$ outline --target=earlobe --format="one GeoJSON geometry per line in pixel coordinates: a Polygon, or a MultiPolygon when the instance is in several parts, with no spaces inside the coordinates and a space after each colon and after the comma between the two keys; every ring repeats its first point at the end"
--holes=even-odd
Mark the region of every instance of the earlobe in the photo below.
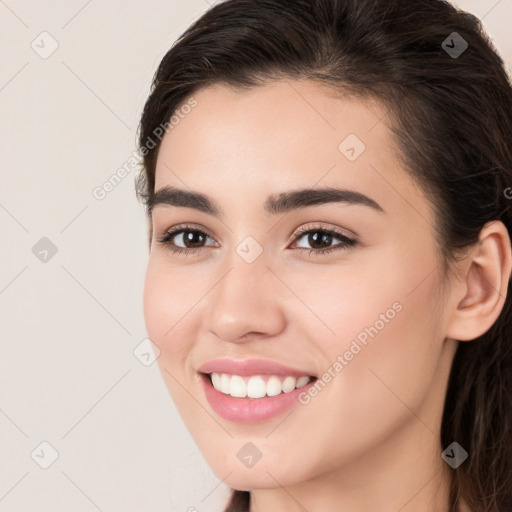
{"type": "Polygon", "coordinates": [[[503,308],[507,294],[508,284],[511,276],[512,256],[510,237],[504,224],[500,221],[492,221],[484,226],[480,233],[478,242],[471,251],[468,265],[468,259],[464,260],[465,274],[454,291],[461,299],[455,298],[455,307],[451,317],[447,337],[462,341],[474,340],[489,330],[499,316],[503,308]]]}

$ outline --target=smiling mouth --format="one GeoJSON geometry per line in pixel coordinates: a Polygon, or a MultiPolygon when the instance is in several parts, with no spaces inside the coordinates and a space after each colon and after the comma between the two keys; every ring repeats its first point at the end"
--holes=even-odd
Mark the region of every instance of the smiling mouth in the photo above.
{"type": "Polygon", "coordinates": [[[305,375],[297,378],[297,377],[285,375],[276,375],[258,374],[250,376],[245,376],[223,373],[211,372],[213,373],[200,373],[216,391],[235,398],[255,399],[266,398],[290,393],[307,385],[317,380],[317,377],[305,375]]]}

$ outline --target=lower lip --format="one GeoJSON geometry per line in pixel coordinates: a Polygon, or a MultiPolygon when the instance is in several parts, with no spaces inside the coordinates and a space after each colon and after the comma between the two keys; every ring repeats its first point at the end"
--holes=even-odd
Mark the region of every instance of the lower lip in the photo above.
{"type": "Polygon", "coordinates": [[[209,403],[215,412],[225,419],[240,423],[254,423],[264,421],[277,416],[298,403],[299,394],[304,392],[315,383],[316,379],[312,379],[309,383],[288,393],[282,393],[271,397],[267,396],[260,398],[253,399],[248,397],[242,398],[233,397],[216,390],[213,386],[208,375],[204,374],[200,374],[203,385],[204,392],[209,403]]]}

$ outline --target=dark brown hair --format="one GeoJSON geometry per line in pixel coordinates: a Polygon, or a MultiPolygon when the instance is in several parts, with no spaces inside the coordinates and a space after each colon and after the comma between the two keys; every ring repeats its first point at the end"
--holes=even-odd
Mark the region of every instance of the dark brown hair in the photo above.
{"type": "MultiPolygon", "coordinates": [[[[512,88],[503,63],[483,29],[480,20],[442,0],[229,0],[216,4],[188,28],[165,55],[158,68],[140,121],[139,146],[144,149],[158,126],[166,122],[193,93],[212,84],[223,84],[240,91],[281,79],[304,79],[354,97],[376,99],[386,106],[401,160],[410,174],[424,189],[435,210],[441,264],[447,276],[461,249],[476,244],[481,227],[493,220],[502,220],[511,235],[512,217],[507,191],[512,182],[512,88]],[[461,55],[449,54],[449,47],[455,46],[450,37],[462,38],[469,45],[461,55]]],[[[459,344],[451,371],[442,422],[440,452],[456,440],[469,454],[469,458],[452,472],[449,511],[457,512],[462,498],[475,512],[510,512],[512,508],[512,316],[510,280],[506,302],[496,323],[484,334],[473,341],[459,344]]],[[[159,140],[153,149],[143,152],[143,170],[136,183],[138,198],[146,204],[148,216],[154,191],[159,140]]],[[[234,491],[226,512],[249,510],[250,493],[246,491],[234,491]]]]}

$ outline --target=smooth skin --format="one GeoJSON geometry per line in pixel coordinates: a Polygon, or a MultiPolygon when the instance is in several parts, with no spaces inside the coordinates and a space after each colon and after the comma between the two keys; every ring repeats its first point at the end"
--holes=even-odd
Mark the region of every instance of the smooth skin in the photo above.
{"type": "MultiPolygon", "coordinates": [[[[496,220],[482,228],[479,242],[468,250],[450,280],[442,275],[432,207],[421,190],[406,173],[397,156],[384,106],[374,102],[339,96],[312,82],[282,80],[239,93],[218,84],[194,93],[198,105],[165,136],[158,155],[155,191],[167,185],[207,194],[225,213],[220,218],[186,207],[157,205],[151,220],[152,241],[144,292],[144,311],[148,335],[161,351],[158,362],[168,389],[185,424],[217,477],[233,488],[251,490],[251,512],[285,511],[334,512],[447,512],[449,478],[452,470],[441,457],[440,426],[450,368],[459,340],[469,342],[488,330],[498,317],[505,300],[512,262],[510,242],[505,226],[496,220]],[[212,410],[204,395],[197,371],[202,364],[218,357],[271,359],[320,377],[346,351],[359,333],[371,326],[398,300],[403,309],[306,405],[298,404],[277,418],[248,425],[225,420],[212,410]],[[263,209],[267,197],[299,188],[341,187],[365,194],[381,205],[383,212],[359,204],[333,203],[310,206],[285,214],[270,214],[263,209]],[[172,227],[186,223],[209,234],[192,254],[175,253],[158,241],[172,227]],[[326,244],[336,250],[324,255],[309,250],[321,248],[307,234],[293,241],[300,227],[335,228],[358,242],[356,246],[343,247],[335,236],[326,244]],[[364,142],[366,149],[352,162],[337,147],[351,132],[364,142]],[[264,252],[249,265],[235,250],[248,235],[256,240],[264,252]],[[262,458],[249,469],[238,459],[237,452],[250,441],[262,452],[262,458]]],[[[183,236],[174,237],[175,248],[190,250],[198,245],[189,245],[183,236]]]]}

